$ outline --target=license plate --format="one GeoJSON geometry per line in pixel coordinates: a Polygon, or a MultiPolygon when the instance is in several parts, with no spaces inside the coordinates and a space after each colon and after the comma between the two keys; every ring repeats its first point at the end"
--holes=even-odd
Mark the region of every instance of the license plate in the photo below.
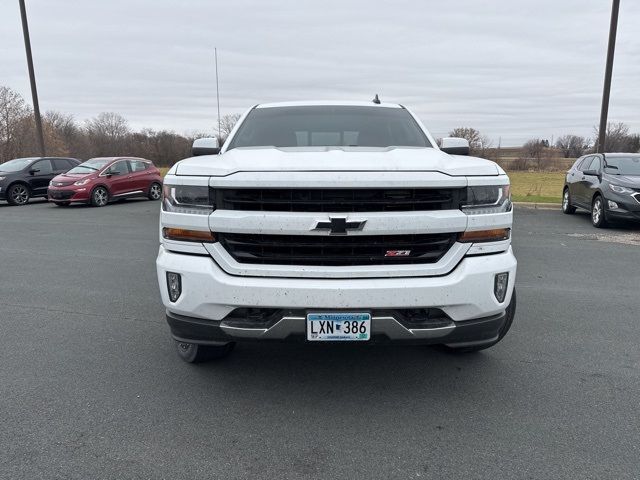
{"type": "Polygon", "coordinates": [[[307,316],[307,341],[366,341],[370,339],[371,323],[371,317],[370,313],[309,313],[307,316]]]}

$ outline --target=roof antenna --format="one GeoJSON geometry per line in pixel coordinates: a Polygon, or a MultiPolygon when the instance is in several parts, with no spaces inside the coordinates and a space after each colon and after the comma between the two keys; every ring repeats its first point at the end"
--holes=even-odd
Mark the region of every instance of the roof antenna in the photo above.
{"type": "Polygon", "coordinates": [[[373,100],[373,103],[376,104],[380,104],[381,102],[379,98],[378,94],[376,94],[373,100]]]}

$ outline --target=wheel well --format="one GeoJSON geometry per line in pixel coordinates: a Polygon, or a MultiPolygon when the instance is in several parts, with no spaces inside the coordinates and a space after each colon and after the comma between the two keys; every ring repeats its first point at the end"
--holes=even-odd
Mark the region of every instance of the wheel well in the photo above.
{"type": "Polygon", "coordinates": [[[596,191],[593,195],[592,198],[592,202],[590,203],[594,204],[593,203],[598,196],[604,199],[604,197],[600,191],[596,191]]]}
{"type": "Polygon", "coordinates": [[[20,184],[27,188],[28,192],[29,190],[29,195],[32,192],[30,187],[28,183],[27,183],[22,180],[15,180],[7,187],[7,191],[13,187],[15,185],[20,184]]]}

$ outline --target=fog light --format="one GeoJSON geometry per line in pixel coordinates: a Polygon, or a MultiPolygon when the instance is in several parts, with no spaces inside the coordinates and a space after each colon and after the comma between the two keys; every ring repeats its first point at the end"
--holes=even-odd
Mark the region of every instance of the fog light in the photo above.
{"type": "Polygon", "coordinates": [[[180,274],[171,272],[167,272],[166,275],[167,281],[167,285],[169,297],[171,302],[176,302],[181,294],[181,278],[180,274]]]}
{"type": "Polygon", "coordinates": [[[499,303],[503,303],[505,299],[507,291],[509,275],[508,271],[503,273],[495,274],[494,289],[494,294],[499,303]]]}
{"type": "Polygon", "coordinates": [[[609,200],[608,201],[608,208],[611,209],[617,209],[619,208],[617,203],[613,201],[609,200]]]}

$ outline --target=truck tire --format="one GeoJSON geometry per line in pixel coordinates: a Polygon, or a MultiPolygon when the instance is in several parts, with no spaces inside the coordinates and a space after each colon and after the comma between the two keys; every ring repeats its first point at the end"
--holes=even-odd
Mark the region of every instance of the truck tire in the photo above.
{"type": "Polygon", "coordinates": [[[188,363],[200,363],[215,359],[222,358],[228,355],[232,351],[235,346],[233,342],[221,345],[203,345],[184,342],[174,341],[178,355],[182,360],[188,363]]]}

